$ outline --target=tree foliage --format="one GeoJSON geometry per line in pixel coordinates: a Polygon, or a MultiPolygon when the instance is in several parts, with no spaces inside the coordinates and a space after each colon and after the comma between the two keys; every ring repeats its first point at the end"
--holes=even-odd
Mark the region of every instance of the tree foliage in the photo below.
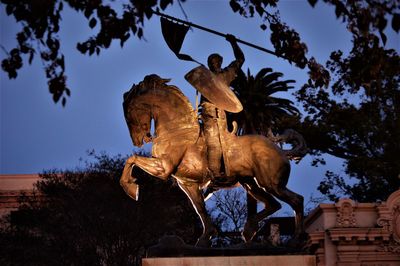
{"type": "Polygon", "coordinates": [[[101,0],[87,1],[65,0],[24,0],[20,1],[6,0],[0,0],[5,7],[7,15],[12,15],[18,23],[22,24],[22,29],[16,36],[18,45],[9,51],[8,57],[2,61],[2,69],[7,72],[10,79],[17,78],[17,72],[23,65],[23,57],[27,57],[30,65],[35,55],[39,55],[44,65],[49,91],[52,95],[54,102],[59,102],[60,98],[63,106],[71,92],[66,83],[65,66],[64,56],[60,48],[60,39],[58,35],[65,3],[75,11],[84,15],[88,22],[89,27],[93,29],[98,25],[99,29],[98,33],[84,41],[77,44],[77,48],[81,53],[90,55],[95,54],[100,54],[101,50],[109,48],[113,40],[120,40],[121,48],[132,35],[140,39],[143,38],[143,29],[145,20],[153,17],[152,8],[158,8],[165,9],[168,5],[172,4],[173,0],[129,1],[118,6],[117,3],[110,5],[101,0]]]}
{"type": "Polygon", "coordinates": [[[171,181],[163,182],[135,168],[135,176],[139,178],[140,186],[139,202],[135,202],[125,194],[119,183],[119,179],[125,159],[119,156],[111,157],[103,154],[95,156],[95,161],[87,165],[84,169],[63,172],[51,171],[41,174],[41,178],[36,185],[36,194],[32,197],[22,197],[20,208],[9,216],[9,226],[1,232],[0,236],[2,245],[0,263],[4,265],[137,265],[139,257],[148,246],[156,244],[159,238],[166,234],[173,234],[181,237],[187,243],[195,244],[196,236],[201,235],[201,224],[191,204],[184,193],[171,181]]]}
{"type": "MultiPolygon", "coordinates": [[[[385,49],[386,37],[384,33],[388,19],[392,19],[392,29],[399,32],[399,13],[400,3],[396,1],[353,1],[349,2],[333,1],[324,1],[335,6],[336,15],[345,22],[353,35],[353,46],[347,57],[339,50],[332,53],[326,65],[334,77],[333,84],[329,89],[315,89],[311,84],[305,84],[297,93],[297,99],[304,104],[307,114],[301,126],[302,130],[306,137],[308,145],[316,156],[325,153],[344,159],[344,177],[342,173],[327,172],[326,177],[319,186],[319,190],[332,200],[336,200],[339,196],[347,195],[356,200],[364,202],[369,201],[384,200],[394,191],[400,187],[400,122],[399,118],[400,110],[400,57],[394,49],[385,49]],[[349,96],[358,100],[348,101],[349,96]],[[351,183],[347,181],[346,177],[350,177],[351,183]]],[[[315,161],[323,161],[320,156],[315,161]]]]}
{"type": "MultiPolygon", "coordinates": [[[[2,61],[2,67],[12,80],[17,77],[17,72],[23,65],[23,58],[25,54],[28,58],[28,62],[31,63],[35,55],[39,54],[44,64],[49,89],[55,103],[61,99],[62,106],[66,104],[67,96],[70,96],[71,92],[66,83],[65,66],[64,56],[60,48],[60,40],[58,35],[62,12],[65,3],[74,10],[84,15],[88,21],[89,27],[93,29],[98,28],[98,33],[84,41],[77,44],[77,48],[81,53],[91,55],[100,53],[102,49],[107,49],[113,40],[120,40],[121,48],[132,35],[142,39],[144,34],[144,24],[146,19],[150,19],[153,15],[152,9],[165,9],[174,2],[173,0],[131,1],[108,4],[101,0],[91,1],[78,1],[74,0],[60,1],[42,1],[38,0],[32,1],[25,0],[21,1],[1,0],[6,8],[7,15],[11,15],[24,27],[16,36],[18,43],[16,47],[10,50],[8,57],[2,61]]],[[[267,10],[275,8],[278,1],[273,0],[267,1],[233,1],[229,3],[233,11],[245,17],[253,16],[257,13],[264,21],[260,28],[267,30],[267,23],[271,31],[271,42],[274,46],[277,54],[301,68],[308,66],[313,74],[311,78],[317,86],[327,84],[327,72],[321,70],[321,66],[316,64],[312,65],[306,57],[307,47],[300,39],[299,34],[281,21],[278,12],[272,13],[267,10]]],[[[185,0],[175,0],[180,4],[185,0]]]]}
{"type": "Polygon", "coordinates": [[[248,134],[257,134],[268,135],[272,131],[280,131],[281,120],[292,116],[297,117],[300,115],[299,111],[290,100],[272,96],[273,93],[286,92],[294,87],[290,85],[296,81],[292,80],[279,80],[284,75],[279,72],[275,72],[270,68],[262,68],[254,77],[248,69],[247,74],[241,71],[231,85],[234,92],[243,105],[243,111],[239,113],[229,113],[229,120],[237,122],[239,135],[248,134]]]}

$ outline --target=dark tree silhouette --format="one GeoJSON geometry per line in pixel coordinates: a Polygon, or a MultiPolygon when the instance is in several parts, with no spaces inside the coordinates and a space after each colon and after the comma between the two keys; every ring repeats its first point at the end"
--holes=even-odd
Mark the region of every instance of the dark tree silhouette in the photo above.
{"type": "Polygon", "coordinates": [[[136,203],[125,194],[119,183],[119,179],[125,159],[120,156],[112,157],[103,154],[95,156],[95,161],[87,165],[84,169],[63,172],[51,171],[41,174],[41,179],[36,185],[36,194],[32,197],[22,197],[20,209],[10,214],[8,227],[2,230],[0,236],[2,245],[0,260],[0,265],[138,265],[139,258],[148,246],[156,244],[159,238],[167,234],[173,234],[181,237],[187,243],[194,244],[197,236],[201,233],[201,224],[191,204],[184,193],[172,181],[164,182],[146,174],[139,169],[135,169],[135,174],[139,179],[141,189],[139,199],[136,203]]]}
{"type": "MultiPolygon", "coordinates": [[[[319,190],[333,201],[343,195],[349,196],[353,199],[361,202],[383,200],[400,187],[400,117],[400,57],[394,49],[385,49],[386,37],[384,31],[390,18],[392,29],[399,33],[400,25],[400,1],[323,1],[335,6],[335,10],[337,17],[343,20],[353,35],[353,47],[348,56],[344,56],[342,51],[333,51],[326,66],[334,74],[333,85],[328,89],[314,89],[311,83],[304,85],[297,93],[297,99],[302,102],[308,114],[301,126],[309,146],[315,155],[326,153],[344,159],[345,176],[337,173],[327,172],[326,177],[319,186],[319,190]],[[355,96],[359,99],[357,103],[348,101],[351,96],[355,96]],[[350,183],[346,177],[350,177],[350,183]]],[[[321,161],[321,157],[317,156],[316,161],[321,161]]],[[[318,1],[309,1],[314,4],[318,1]]]]}
{"type": "Polygon", "coordinates": [[[221,190],[214,194],[212,199],[209,199],[213,202],[209,206],[209,212],[214,224],[220,229],[218,236],[212,240],[212,246],[218,247],[229,246],[234,244],[243,243],[241,235],[247,216],[247,210],[244,198],[245,190],[238,188],[227,190],[221,190]]]}
{"type": "Polygon", "coordinates": [[[326,153],[344,159],[345,174],[353,180],[351,185],[346,181],[346,177],[332,172],[327,172],[325,180],[320,184],[319,189],[322,193],[329,196],[332,201],[343,195],[347,195],[356,200],[363,202],[367,201],[384,200],[400,186],[399,170],[400,138],[400,57],[392,50],[387,50],[371,45],[369,58],[359,57],[356,52],[350,59],[340,59],[340,53],[333,53],[328,64],[338,75],[338,79],[334,84],[331,91],[321,90],[314,90],[306,86],[301,89],[297,94],[298,99],[304,102],[308,113],[299,129],[305,135],[308,146],[317,157],[317,161],[322,159],[319,155],[326,153]],[[351,103],[346,99],[351,95],[357,95],[360,103],[351,103]],[[381,63],[378,69],[373,66],[375,59],[381,63]],[[353,72],[369,72],[359,75],[353,72]]]}
{"type": "MultiPolygon", "coordinates": [[[[153,17],[152,8],[158,8],[165,9],[168,5],[172,4],[173,0],[129,1],[111,6],[101,0],[87,1],[65,0],[24,0],[20,1],[2,0],[1,4],[5,5],[7,15],[13,15],[16,21],[24,27],[16,36],[18,46],[10,50],[7,58],[2,61],[2,69],[7,72],[10,79],[17,78],[17,72],[23,65],[23,58],[26,54],[30,65],[35,55],[39,55],[44,65],[49,91],[52,95],[55,103],[61,99],[62,106],[66,104],[67,97],[71,94],[66,82],[64,55],[60,49],[60,40],[58,34],[60,29],[59,25],[65,4],[77,12],[82,14],[87,18],[90,29],[99,24],[100,28],[99,32],[85,41],[77,44],[77,48],[81,53],[90,55],[95,54],[99,55],[102,49],[107,49],[113,40],[119,40],[122,47],[132,34],[141,40],[143,33],[144,21],[153,17]]],[[[178,3],[185,0],[177,0],[178,3]]]]}

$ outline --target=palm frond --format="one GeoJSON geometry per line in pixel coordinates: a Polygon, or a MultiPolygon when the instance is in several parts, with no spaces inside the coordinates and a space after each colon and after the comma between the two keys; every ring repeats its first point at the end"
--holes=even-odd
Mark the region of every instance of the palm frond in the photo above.
{"type": "Polygon", "coordinates": [[[238,124],[238,129],[241,134],[257,133],[258,134],[267,134],[273,127],[277,127],[280,120],[286,117],[301,115],[299,111],[291,100],[270,96],[278,92],[287,92],[295,87],[291,85],[296,81],[292,80],[280,80],[284,75],[279,72],[273,72],[273,68],[262,68],[254,77],[248,68],[247,73],[242,71],[238,73],[237,77],[231,85],[234,92],[242,103],[244,107],[243,111],[237,114],[228,114],[228,120],[235,120],[238,124]]]}
{"type": "MultiPolygon", "coordinates": [[[[274,70],[271,68],[264,68],[262,69],[256,74],[255,79],[258,80],[260,79],[268,73],[272,72],[274,70]]],[[[250,76],[250,71],[248,68],[248,76],[250,76]]]]}

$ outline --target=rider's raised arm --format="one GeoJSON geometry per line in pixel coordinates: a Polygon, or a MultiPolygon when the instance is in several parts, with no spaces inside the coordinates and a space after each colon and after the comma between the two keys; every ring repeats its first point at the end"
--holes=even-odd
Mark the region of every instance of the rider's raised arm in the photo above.
{"type": "Polygon", "coordinates": [[[230,42],[232,46],[235,58],[235,60],[229,64],[229,67],[235,67],[237,72],[238,71],[240,70],[245,60],[244,54],[238,45],[235,36],[231,35],[232,34],[227,34],[226,36],[226,40],[230,42]]]}

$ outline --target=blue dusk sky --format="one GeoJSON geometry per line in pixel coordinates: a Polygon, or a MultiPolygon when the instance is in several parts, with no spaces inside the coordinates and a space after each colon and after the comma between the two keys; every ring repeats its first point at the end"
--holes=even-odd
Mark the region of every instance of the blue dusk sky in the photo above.
{"type": "MultiPolygon", "coordinates": [[[[164,78],[171,78],[170,84],[177,85],[194,104],[195,100],[195,90],[184,80],[184,75],[198,64],[179,60],[169,49],[162,38],[159,20],[156,16],[145,22],[145,40],[138,40],[135,36],[126,42],[122,50],[118,41],[113,42],[110,49],[103,50],[99,56],[83,55],[76,50],[76,44],[85,40],[95,33],[89,27],[86,19],[65,5],[62,14],[61,29],[59,35],[61,39],[61,49],[65,56],[67,83],[72,92],[65,107],[54,103],[48,90],[42,63],[37,55],[31,65],[26,64],[19,72],[16,80],[9,80],[7,74],[0,70],[0,113],[1,117],[0,132],[0,174],[28,174],[41,172],[45,169],[71,169],[83,164],[79,160],[87,158],[86,150],[104,151],[111,155],[132,153],[134,150],[123,115],[122,104],[122,96],[133,84],[141,81],[145,75],[155,73],[164,78]]],[[[351,48],[351,36],[344,24],[337,20],[333,8],[319,1],[314,9],[306,1],[279,1],[279,8],[282,20],[299,32],[302,39],[308,46],[308,56],[314,56],[319,62],[324,64],[333,50],[341,50],[347,54],[351,48]]],[[[273,50],[268,34],[260,29],[261,18],[246,19],[232,12],[227,1],[190,0],[182,5],[190,21],[216,30],[273,50]]],[[[197,60],[205,64],[209,54],[217,52],[224,57],[224,66],[234,59],[230,44],[223,38],[194,28],[188,33],[181,51],[190,55],[197,60]]],[[[292,190],[304,195],[307,200],[311,194],[318,195],[317,186],[322,179],[326,170],[341,171],[341,161],[327,156],[328,164],[324,167],[315,168],[310,166],[310,156],[306,156],[298,165],[293,164],[291,176],[288,187],[292,190]]],[[[272,67],[275,71],[284,72],[284,79],[296,79],[295,89],[299,89],[308,78],[306,69],[302,70],[281,59],[240,44],[246,59],[242,70],[250,69],[252,73],[257,73],[261,68],[272,67]]],[[[8,51],[16,44],[15,35],[21,27],[12,17],[7,17],[3,5],[0,9],[1,45],[8,51]]],[[[399,47],[399,38],[388,25],[387,34],[389,38],[387,46],[392,48],[399,47]]],[[[183,14],[177,3],[165,10],[167,14],[184,19],[183,14]]],[[[294,99],[290,92],[278,96],[294,99]]],[[[1,49],[1,61],[7,54],[1,49]]],[[[152,145],[146,145],[145,149],[150,150],[152,145]]]]}

